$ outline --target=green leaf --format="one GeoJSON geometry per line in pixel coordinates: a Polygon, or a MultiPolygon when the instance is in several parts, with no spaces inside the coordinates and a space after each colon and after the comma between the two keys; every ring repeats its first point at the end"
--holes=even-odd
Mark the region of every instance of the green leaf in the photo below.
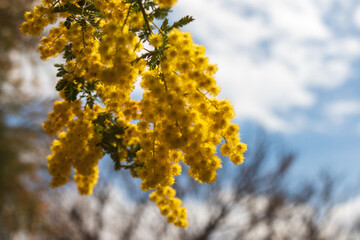
{"type": "Polygon", "coordinates": [[[72,14],[76,14],[74,15],[80,14],[78,15],[82,14],[82,9],[73,4],[67,3],[65,5],[59,6],[54,7],[53,12],[54,13],[59,13],[66,12],[72,14]]]}
{"type": "Polygon", "coordinates": [[[170,28],[168,24],[169,22],[168,18],[165,18],[160,28],[162,29],[160,30],[162,30],[166,32],[168,32],[166,31],[170,28]]]}
{"type": "Polygon", "coordinates": [[[195,20],[192,16],[186,15],[188,16],[186,16],[175,22],[174,23],[171,27],[172,28],[179,28],[184,26],[195,20]]]}
{"type": "Polygon", "coordinates": [[[100,11],[99,10],[95,8],[94,4],[90,4],[88,5],[84,8],[86,11],[95,12],[99,12],[100,14],[100,11]]]}
{"type": "Polygon", "coordinates": [[[65,46],[64,50],[64,54],[63,58],[66,59],[67,62],[72,60],[76,58],[75,55],[74,56],[71,50],[72,50],[72,43],[69,43],[69,44],[65,46]]]}
{"type": "Polygon", "coordinates": [[[134,159],[138,150],[140,149],[140,145],[132,145],[128,146],[123,143],[123,136],[127,127],[122,126],[117,123],[117,119],[109,112],[104,112],[106,113],[99,114],[97,118],[93,122],[95,127],[94,131],[102,135],[101,143],[98,144],[102,146],[105,153],[109,154],[114,163],[114,169],[118,171],[122,169],[131,169],[140,166],[134,163],[134,159]],[[127,157],[126,162],[129,164],[124,164],[119,157],[119,151],[127,151],[127,157]]]}
{"type": "Polygon", "coordinates": [[[100,113],[97,117],[93,122],[94,124],[104,126],[105,124],[104,122],[107,120],[112,118],[112,116],[110,112],[106,112],[104,113],[100,113]]]}
{"type": "Polygon", "coordinates": [[[128,147],[127,150],[127,160],[128,164],[129,162],[133,162],[135,157],[136,157],[137,152],[141,149],[140,145],[132,145],[128,147]]]}
{"type": "Polygon", "coordinates": [[[153,9],[157,6],[156,5],[152,0],[145,0],[143,4],[144,8],[144,9],[148,10],[153,9]]]}
{"type": "Polygon", "coordinates": [[[78,0],[77,3],[79,6],[84,6],[85,2],[85,0],[78,0]]]}
{"type": "Polygon", "coordinates": [[[68,81],[64,79],[60,79],[57,83],[56,86],[56,90],[59,91],[63,90],[66,86],[68,82],[66,82],[68,81]]]}
{"type": "Polygon", "coordinates": [[[104,127],[99,125],[96,125],[94,131],[99,134],[102,134],[104,130],[104,127]]]}
{"type": "Polygon", "coordinates": [[[62,77],[68,72],[64,69],[64,65],[62,64],[55,64],[54,66],[58,68],[58,71],[56,75],[58,77],[62,77]]]}
{"type": "Polygon", "coordinates": [[[64,24],[68,31],[70,29],[71,25],[71,24],[74,20],[73,16],[69,16],[71,17],[67,17],[64,23],[64,24]]]}
{"type": "Polygon", "coordinates": [[[64,89],[65,97],[67,101],[75,101],[77,98],[77,96],[79,92],[77,89],[77,84],[76,84],[73,82],[68,82],[64,89]]]}
{"type": "Polygon", "coordinates": [[[152,15],[157,19],[165,19],[168,15],[170,11],[170,9],[168,8],[157,8],[152,15]]]}
{"type": "Polygon", "coordinates": [[[86,22],[87,22],[92,26],[98,31],[100,31],[99,22],[100,21],[95,21],[95,17],[93,16],[87,16],[89,17],[85,18],[86,22]]]}

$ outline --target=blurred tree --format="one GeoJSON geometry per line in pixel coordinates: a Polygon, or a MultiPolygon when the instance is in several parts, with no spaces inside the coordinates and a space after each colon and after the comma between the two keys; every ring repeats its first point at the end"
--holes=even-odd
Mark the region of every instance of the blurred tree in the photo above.
{"type": "MultiPolygon", "coordinates": [[[[133,239],[145,239],[149,240],[174,239],[200,240],[215,239],[256,239],[260,240],[277,239],[336,239],[340,236],[338,232],[327,233],[328,222],[324,221],[329,213],[329,208],[323,213],[325,217],[320,217],[320,213],[325,209],[315,207],[314,202],[323,207],[327,206],[331,201],[334,188],[330,177],[321,177],[319,186],[304,182],[292,187],[289,186],[287,175],[295,159],[293,154],[278,154],[276,167],[272,169],[266,164],[274,154],[267,139],[261,136],[260,140],[252,145],[254,149],[247,154],[248,164],[239,169],[224,166],[216,184],[202,185],[194,184],[193,180],[182,176],[178,178],[176,186],[177,192],[185,201],[185,205],[189,210],[189,220],[193,223],[186,229],[179,229],[167,224],[155,206],[145,200],[147,195],[135,190],[138,183],[130,177],[122,174],[123,179],[116,181],[115,175],[111,175],[111,171],[105,174],[106,178],[95,190],[95,195],[84,198],[70,192],[53,198],[52,211],[47,213],[46,218],[53,219],[55,215],[59,221],[52,228],[52,239],[104,239],[108,240],[133,239]],[[118,186],[128,186],[119,190],[118,186]]],[[[38,239],[47,239],[50,235],[42,235],[38,239]]],[[[360,232],[355,236],[360,237],[360,232]]],[[[344,232],[341,236],[347,236],[344,232]]]]}
{"type": "Polygon", "coordinates": [[[34,224],[35,224],[34,220],[39,214],[41,207],[39,200],[39,193],[33,192],[39,189],[33,184],[37,182],[36,165],[31,162],[26,163],[21,160],[21,153],[25,151],[25,148],[29,147],[27,140],[31,137],[33,133],[26,129],[19,127],[15,127],[11,128],[6,125],[3,120],[3,115],[0,115],[0,157],[1,155],[0,167],[0,239],[8,239],[11,233],[21,230],[32,230],[35,228],[34,224]],[[33,185],[26,184],[31,182],[33,185]]]}
{"type": "Polygon", "coordinates": [[[29,232],[35,231],[39,226],[37,221],[44,206],[41,201],[40,194],[41,186],[37,172],[38,171],[36,158],[39,154],[36,144],[39,134],[40,127],[34,127],[33,119],[29,117],[34,111],[27,109],[28,105],[22,100],[22,95],[18,94],[15,99],[10,97],[4,90],[4,84],[13,84],[10,73],[14,65],[11,54],[16,51],[26,52],[30,46],[33,48],[35,43],[34,39],[26,38],[19,31],[20,25],[23,20],[23,15],[25,10],[31,7],[33,1],[23,0],[0,0],[0,53],[2,57],[0,59],[0,204],[0,239],[10,239],[11,235],[18,231],[29,232]],[[16,122],[16,117],[19,119],[25,119],[24,124],[16,122]]]}
{"type": "MultiPolygon", "coordinates": [[[[279,158],[280,164],[273,170],[266,168],[265,163],[270,153],[266,140],[253,144],[257,148],[248,155],[248,164],[236,171],[224,168],[217,184],[200,186],[185,178],[178,179],[177,192],[184,197],[191,210],[190,220],[193,224],[186,230],[177,229],[168,225],[154,206],[146,201],[147,195],[137,190],[139,182],[128,176],[122,175],[124,183],[118,185],[126,187],[127,196],[122,196],[113,184],[114,179],[112,174],[99,186],[94,196],[84,198],[65,191],[57,192],[47,198],[47,205],[42,201],[38,183],[37,166],[33,160],[38,154],[34,152],[34,140],[39,141],[40,130],[32,125],[32,121],[26,125],[13,124],[9,126],[8,113],[16,110],[16,114],[22,114],[21,118],[26,119],[32,111],[24,111],[24,106],[19,106],[19,102],[6,105],[0,102],[0,239],[11,239],[12,234],[19,231],[27,233],[27,239],[72,239],[194,239],[322,239],[324,235],[324,224],[318,218],[318,211],[309,205],[310,199],[318,199],[323,205],[331,199],[332,188],[331,178],[324,177],[324,186],[320,191],[309,184],[304,184],[290,192],[287,185],[286,175],[294,159],[293,154],[284,154],[279,158]]],[[[32,1],[22,0],[0,0],[0,52],[3,56],[0,60],[0,94],[4,95],[1,85],[9,81],[9,72],[12,68],[11,52],[18,50],[24,51],[36,41],[25,38],[18,32],[19,25],[23,20],[23,11],[30,8],[32,1]]]]}
{"type": "Polygon", "coordinates": [[[2,83],[9,81],[8,74],[11,69],[13,64],[10,57],[11,53],[15,50],[23,52],[25,51],[29,51],[30,47],[34,47],[36,39],[32,38],[24,37],[19,30],[21,24],[23,20],[23,15],[26,9],[29,9],[32,5],[34,1],[22,0],[2,0],[0,3],[0,20],[1,24],[0,33],[0,53],[2,57],[0,59],[0,94],[5,94],[2,91],[2,83]]]}

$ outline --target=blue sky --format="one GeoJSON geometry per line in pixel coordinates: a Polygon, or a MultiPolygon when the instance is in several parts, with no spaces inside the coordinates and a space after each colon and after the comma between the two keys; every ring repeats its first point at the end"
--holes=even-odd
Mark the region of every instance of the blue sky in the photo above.
{"type": "MultiPolygon", "coordinates": [[[[206,46],[210,62],[218,64],[219,68],[216,78],[222,89],[220,97],[230,99],[236,110],[236,122],[240,123],[242,136],[251,135],[253,130],[250,126],[256,124],[263,128],[277,139],[281,139],[285,146],[296,153],[298,158],[294,175],[308,178],[316,176],[323,169],[329,170],[346,183],[356,186],[360,180],[360,92],[360,0],[183,0],[179,0],[173,11],[172,16],[176,20],[185,15],[192,15],[197,19],[184,29],[193,34],[196,43],[206,46]]],[[[24,56],[13,54],[14,61],[22,61],[22,71],[14,71],[14,79],[19,75],[29,76],[37,73],[39,83],[36,91],[31,91],[36,95],[54,96],[55,92],[52,79],[55,74],[55,68],[40,69],[28,64],[24,56]]],[[[33,84],[30,80],[23,86],[24,92],[33,84]]],[[[360,188],[349,195],[360,194],[360,188]]],[[[49,60],[49,67],[57,60],[49,60]]]]}
{"type": "MultiPolygon", "coordinates": [[[[279,142],[290,151],[296,152],[297,160],[292,172],[293,181],[316,178],[322,170],[328,170],[349,190],[344,198],[354,197],[347,204],[339,205],[335,214],[343,221],[355,222],[360,211],[360,189],[358,185],[360,181],[360,6],[360,0],[179,0],[172,15],[175,20],[185,15],[192,15],[197,20],[184,29],[193,34],[196,43],[206,46],[210,62],[218,64],[219,68],[216,78],[222,89],[221,97],[230,99],[236,110],[236,122],[240,124],[244,142],[250,139],[256,126],[260,126],[268,132],[275,143],[279,142]]],[[[18,63],[18,68],[12,72],[12,78],[25,78],[22,90],[33,96],[43,98],[57,96],[54,87],[56,70],[51,66],[59,60],[53,58],[45,65],[38,59],[38,68],[29,63],[35,60],[21,53],[14,52],[11,56],[12,60],[18,63]],[[34,74],[37,82],[31,80],[34,74]]],[[[10,84],[4,87],[5,92],[16,97],[15,87],[10,84]]],[[[137,89],[134,95],[140,96],[141,90],[137,89]]]]}
{"type": "Polygon", "coordinates": [[[258,124],[275,136],[280,137],[289,149],[295,151],[298,156],[295,175],[313,177],[323,169],[329,170],[347,183],[356,185],[360,180],[360,94],[360,1],[313,0],[179,0],[173,14],[175,19],[185,15],[192,15],[197,20],[185,29],[192,33],[196,42],[207,47],[207,54],[212,62],[218,64],[219,68],[217,75],[218,84],[222,87],[221,97],[231,99],[237,112],[236,121],[242,125],[242,134],[246,135],[246,121],[258,124]]]}

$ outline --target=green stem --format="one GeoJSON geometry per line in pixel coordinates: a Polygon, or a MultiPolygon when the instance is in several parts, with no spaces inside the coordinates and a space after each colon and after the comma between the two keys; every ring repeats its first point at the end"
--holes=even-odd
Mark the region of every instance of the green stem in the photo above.
{"type": "Polygon", "coordinates": [[[127,21],[130,14],[131,7],[133,6],[133,3],[131,3],[128,9],[126,17],[122,26],[122,31],[127,21]]]}
{"type": "Polygon", "coordinates": [[[210,100],[212,99],[210,99],[202,92],[198,89],[196,90],[203,95],[206,99],[207,100],[218,110],[219,110],[217,106],[213,103],[214,102],[210,100]]]}
{"type": "Polygon", "coordinates": [[[159,30],[159,32],[165,36],[167,35],[160,29],[162,28],[159,28],[153,21],[149,21],[159,30]]]}
{"type": "Polygon", "coordinates": [[[150,34],[152,34],[152,31],[147,17],[148,17],[142,3],[142,0],[137,0],[138,3],[142,13],[146,26],[147,27],[150,34]]]}

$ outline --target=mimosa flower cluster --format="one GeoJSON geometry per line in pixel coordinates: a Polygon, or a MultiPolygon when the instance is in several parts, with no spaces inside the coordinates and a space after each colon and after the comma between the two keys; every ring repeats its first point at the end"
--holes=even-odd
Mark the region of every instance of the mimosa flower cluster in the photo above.
{"type": "Polygon", "coordinates": [[[44,0],[30,12],[25,13],[25,21],[21,28],[23,34],[40,35],[46,26],[51,25],[47,36],[42,37],[38,50],[44,60],[62,54],[65,60],[63,64],[56,64],[59,80],[56,87],[62,100],[54,102],[54,110],[43,124],[44,130],[50,135],[58,135],[51,148],[52,153],[47,159],[50,174],[53,178],[49,186],[56,187],[67,184],[73,168],[75,173],[74,178],[80,194],[91,194],[97,182],[99,172],[98,163],[105,153],[112,159],[116,170],[129,169],[132,175],[142,180],[141,189],[145,191],[154,190],[150,195],[150,200],[156,203],[162,214],[167,216],[168,222],[180,227],[187,227],[186,211],[172,186],[175,182],[175,177],[181,174],[183,164],[190,166],[188,174],[200,183],[213,183],[216,179],[217,171],[221,166],[221,161],[217,154],[217,146],[221,145],[220,151],[234,163],[239,165],[243,162],[246,145],[240,142],[239,127],[231,122],[235,115],[232,105],[228,100],[217,99],[220,89],[214,78],[217,68],[205,55],[205,47],[195,44],[190,33],[182,32],[179,28],[193,21],[192,17],[186,16],[170,25],[167,16],[170,9],[177,0],[129,0],[125,1],[111,0],[44,0]],[[138,79],[144,91],[141,101],[136,101],[129,97],[138,79]]]}

